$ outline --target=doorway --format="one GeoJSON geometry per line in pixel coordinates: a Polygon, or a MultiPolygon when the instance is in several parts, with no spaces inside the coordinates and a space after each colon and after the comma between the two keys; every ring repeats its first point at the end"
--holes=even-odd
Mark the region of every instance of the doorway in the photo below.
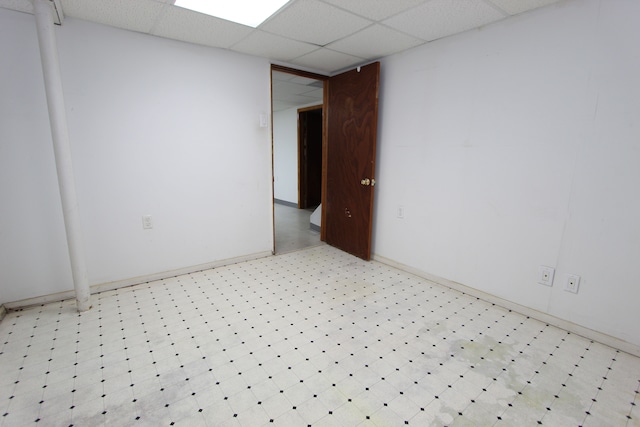
{"type": "Polygon", "coordinates": [[[322,176],[322,152],[323,130],[322,107],[324,95],[324,81],[315,74],[300,73],[287,69],[283,71],[274,66],[272,70],[273,176],[274,252],[279,254],[320,244],[320,225],[321,217],[319,209],[314,218],[317,225],[312,223],[312,215],[315,209],[321,202],[322,176]]]}
{"type": "MultiPolygon", "coordinates": [[[[272,109],[274,117],[274,207],[277,200],[277,194],[279,162],[276,158],[276,129],[275,122],[277,90],[274,77],[275,72],[295,75],[299,78],[320,80],[323,88],[322,145],[320,239],[335,247],[368,261],[371,256],[374,193],[378,110],[380,63],[375,62],[329,77],[321,76],[272,64],[272,109]]],[[[277,252],[277,234],[274,213],[274,253],[277,252]]],[[[301,203],[298,190],[297,205],[301,203]]]]}

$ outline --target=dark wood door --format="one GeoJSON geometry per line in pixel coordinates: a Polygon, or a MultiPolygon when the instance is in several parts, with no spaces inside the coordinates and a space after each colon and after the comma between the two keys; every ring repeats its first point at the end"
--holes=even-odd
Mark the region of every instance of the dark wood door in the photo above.
{"type": "Polygon", "coordinates": [[[298,110],[298,126],[299,130],[298,145],[298,152],[299,178],[298,187],[299,191],[298,202],[298,207],[302,209],[313,208],[317,207],[321,202],[322,172],[323,111],[321,106],[317,107],[312,107],[298,110]]]}
{"type": "Polygon", "coordinates": [[[323,235],[327,243],[368,261],[371,255],[371,237],[372,225],[378,108],[379,76],[380,64],[376,62],[330,78],[327,83],[327,105],[326,182],[325,198],[323,208],[323,235]]]}

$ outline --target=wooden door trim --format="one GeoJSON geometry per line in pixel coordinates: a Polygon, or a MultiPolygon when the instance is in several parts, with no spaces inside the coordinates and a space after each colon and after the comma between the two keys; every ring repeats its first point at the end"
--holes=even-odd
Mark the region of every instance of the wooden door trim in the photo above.
{"type": "Polygon", "coordinates": [[[322,137],[322,162],[321,201],[321,216],[320,239],[321,241],[326,242],[326,227],[322,226],[326,223],[326,203],[327,181],[327,175],[328,169],[327,165],[328,157],[328,112],[329,108],[328,97],[328,92],[329,80],[325,78],[323,86],[323,114],[322,137]]]}
{"type": "Polygon", "coordinates": [[[277,71],[285,73],[290,74],[296,75],[313,79],[325,81],[329,79],[329,76],[318,74],[297,69],[275,64],[271,64],[271,71],[277,71]]]}
{"type": "Polygon", "coordinates": [[[316,110],[323,109],[323,105],[321,104],[316,105],[302,108],[299,108],[297,111],[298,113],[316,110]]]}

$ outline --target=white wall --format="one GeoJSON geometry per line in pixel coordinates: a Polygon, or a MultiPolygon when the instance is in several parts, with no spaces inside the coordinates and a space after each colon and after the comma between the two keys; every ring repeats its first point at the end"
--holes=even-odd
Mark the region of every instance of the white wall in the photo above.
{"type": "Polygon", "coordinates": [[[0,105],[0,302],[6,302],[28,296],[72,288],[71,276],[55,168],[42,73],[33,16],[4,9],[0,9],[0,105]]]}
{"type": "Polygon", "coordinates": [[[575,0],[560,3],[508,21],[446,39],[385,59],[382,64],[374,253],[433,275],[460,283],[636,344],[640,346],[640,289],[636,267],[640,256],[640,199],[638,195],[640,148],[640,57],[638,53],[640,2],[629,0],[575,0]],[[556,267],[555,285],[551,288],[536,283],[539,265],[556,267]],[[578,295],[562,291],[568,273],[583,277],[578,295]],[[405,219],[395,217],[398,205],[405,207],[405,219]]]}
{"type": "MultiPolygon", "coordinates": [[[[640,257],[639,143],[640,91],[640,58],[637,54],[639,3],[632,0],[573,0],[481,29],[446,39],[383,60],[382,73],[374,250],[376,254],[640,345],[640,289],[634,267],[640,257]],[[539,264],[557,267],[554,288],[536,284],[539,264]],[[581,291],[575,296],[561,290],[568,273],[582,275],[581,291]],[[396,218],[397,205],[405,206],[405,219],[396,218]]],[[[266,60],[175,42],[68,19],[57,30],[91,284],[124,279],[272,249],[269,131],[258,127],[258,115],[269,109],[269,68],[266,60]],[[155,229],[142,231],[142,214],[154,215],[155,229]]],[[[0,263],[0,303],[72,289],[33,16],[0,9],[0,263]]]]}
{"type": "MultiPolygon", "coordinates": [[[[62,27],[56,27],[67,110],[90,285],[132,278],[272,250],[272,235],[270,130],[259,127],[259,115],[270,110],[269,78],[270,68],[268,60],[138,34],[67,18],[62,27]],[[141,215],[153,215],[154,229],[143,231],[141,215]]],[[[2,215],[0,219],[0,303],[72,289],[39,57],[33,16],[0,9],[0,46],[3,77],[0,81],[0,191],[2,215]]]]}
{"type": "Polygon", "coordinates": [[[280,200],[293,203],[298,205],[298,107],[273,113],[274,175],[274,197],[280,200]]]}

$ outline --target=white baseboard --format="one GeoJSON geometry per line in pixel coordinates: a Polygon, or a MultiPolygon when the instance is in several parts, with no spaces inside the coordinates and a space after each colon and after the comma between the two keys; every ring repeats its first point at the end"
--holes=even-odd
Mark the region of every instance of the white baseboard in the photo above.
{"type": "MultiPolygon", "coordinates": [[[[105,283],[93,285],[89,288],[92,295],[93,294],[154,281],[214,268],[267,257],[273,255],[272,251],[267,251],[249,255],[217,261],[179,269],[126,279],[105,283]]],[[[75,298],[75,292],[71,290],[63,292],[25,299],[4,304],[7,310],[13,310],[41,304],[75,298]]]]}
{"type": "Polygon", "coordinates": [[[380,262],[387,265],[410,273],[434,283],[450,288],[530,317],[540,321],[560,328],[589,339],[593,340],[636,356],[640,357],[640,346],[625,341],[620,339],[585,327],[557,317],[501,298],[441,277],[436,276],[406,265],[397,262],[382,256],[374,254],[373,260],[380,262]]]}
{"type": "MultiPolygon", "coordinates": [[[[464,293],[563,329],[584,337],[621,350],[640,358],[640,346],[625,341],[557,317],[498,297],[444,278],[439,277],[400,263],[379,255],[373,254],[373,260],[407,272],[432,282],[464,293]]],[[[267,257],[273,255],[271,251],[267,251],[249,255],[207,263],[175,270],[90,286],[92,294],[121,288],[218,267],[267,257]]],[[[6,315],[7,311],[57,301],[74,298],[74,291],[68,291],[6,303],[0,306],[0,321],[6,315]]]]}

